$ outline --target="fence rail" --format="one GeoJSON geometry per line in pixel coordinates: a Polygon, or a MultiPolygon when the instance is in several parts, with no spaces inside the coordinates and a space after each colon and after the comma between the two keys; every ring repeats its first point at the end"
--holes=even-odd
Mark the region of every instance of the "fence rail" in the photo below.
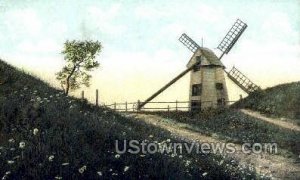
{"type": "MultiPolygon", "coordinates": [[[[181,101],[175,100],[177,101],[153,101],[147,102],[147,106],[142,107],[139,111],[138,106],[146,102],[136,101],[138,102],[128,102],[118,103],[116,102],[112,104],[106,105],[102,103],[104,106],[112,109],[116,111],[134,112],[141,111],[188,111],[194,108],[196,109],[203,105],[208,105],[205,103],[208,103],[211,107],[211,105],[216,106],[220,106],[220,105],[211,101],[195,101],[193,100],[192,102],[201,102],[198,104],[202,104],[200,106],[196,105],[191,107],[191,103],[190,101],[181,101]]],[[[96,89],[95,94],[95,103],[98,107],[99,103],[99,93],[98,89],[96,89]]],[[[221,103],[223,103],[229,105],[237,101],[225,101],[221,103]]],[[[81,99],[85,99],[84,95],[86,94],[82,90],[81,95],[81,99]]],[[[242,96],[239,97],[242,99],[242,96]]]]}
{"type": "MultiPolygon", "coordinates": [[[[190,102],[191,101],[159,101],[155,102],[148,102],[146,106],[139,110],[142,111],[188,111],[191,109],[190,102]]],[[[138,101],[136,102],[132,102],[116,103],[105,105],[107,107],[117,111],[130,112],[135,112],[139,111],[137,107],[140,104],[144,102],[138,101]]],[[[195,102],[201,102],[202,105],[206,103],[208,103],[217,106],[221,106],[213,103],[212,101],[192,101],[195,102]]],[[[229,105],[237,101],[226,101],[225,103],[229,105]]],[[[200,106],[195,106],[192,108],[200,108],[200,106]]]]}

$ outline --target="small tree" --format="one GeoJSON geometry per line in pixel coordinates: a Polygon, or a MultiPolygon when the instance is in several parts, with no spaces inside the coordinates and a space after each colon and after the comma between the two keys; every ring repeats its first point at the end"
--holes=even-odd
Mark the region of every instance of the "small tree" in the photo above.
{"type": "Polygon", "coordinates": [[[88,72],[89,72],[98,67],[99,67],[99,63],[95,59],[100,52],[102,48],[101,43],[98,41],[92,42],[94,41],[80,41],[75,40],[71,41],[66,41],[64,45],[64,49],[62,53],[66,62],[66,64],[60,72],[56,73],[56,79],[60,81],[61,86],[67,96],[70,90],[74,90],[79,89],[83,84],[87,87],[91,84],[89,83],[91,76],[88,72]]]}

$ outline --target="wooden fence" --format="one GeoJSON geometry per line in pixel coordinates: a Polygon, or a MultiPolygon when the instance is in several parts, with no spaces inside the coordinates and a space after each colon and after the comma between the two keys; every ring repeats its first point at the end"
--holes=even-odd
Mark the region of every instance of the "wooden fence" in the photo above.
{"type": "MultiPolygon", "coordinates": [[[[107,105],[103,104],[103,106],[110,108],[116,111],[127,112],[148,111],[189,111],[191,107],[190,105],[190,101],[179,101],[175,100],[177,101],[164,101],[152,102],[148,102],[146,106],[138,110],[138,106],[144,102],[139,101],[135,102],[133,102],[115,103],[107,105]]],[[[220,106],[216,104],[211,104],[214,102],[210,101],[192,101],[195,102],[201,102],[201,105],[205,105],[207,103],[211,106],[220,106]]],[[[97,88],[96,90],[95,98],[96,96],[95,102],[98,107],[99,103],[99,92],[97,88]]],[[[225,104],[229,104],[229,105],[237,101],[226,101],[225,104]]],[[[83,90],[81,93],[81,98],[85,100],[84,92],[83,90]]],[[[196,108],[201,108],[199,107],[193,107],[196,108]]]]}
{"type": "MultiPolygon", "coordinates": [[[[191,107],[190,106],[190,101],[169,101],[163,102],[165,101],[161,101],[157,102],[148,102],[146,106],[141,109],[140,111],[189,111],[191,107]]],[[[107,105],[105,105],[105,106],[112,109],[116,111],[127,112],[137,112],[138,110],[137,108],[139,104],[144,103],[142,102],[139,101],[135,102],[115,103],[107,105]]],[[[199,101],[202,105],[206,103],[212,104],[212,102],[210,101],[199,101]]],[[[237,101],[227,101],[226,103],[229,105],[237,101]]],[[[195,102],[197,101],[192,101],[195,102]]],[[[196,108],[198,107],[193,107],[196,108]]]]}

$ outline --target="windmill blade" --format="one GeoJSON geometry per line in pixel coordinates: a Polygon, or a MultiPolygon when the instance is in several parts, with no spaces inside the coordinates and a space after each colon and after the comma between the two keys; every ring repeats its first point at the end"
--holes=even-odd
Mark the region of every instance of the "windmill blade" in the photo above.
{"type": "Polygon", "coordinates": [[[223,52],[220,58],[219,58],[220,60],[225,53],[228,54],[228,53],[237,41],[247,27],[247,24],[242,21],[239,19],[237,19],[235,23],[231,28],[229,31],[218,46],[217,48],[221,51],[223,52]]]}
{"type": "Polygon", "coordinates": [[[228,72],[226,72],[229,78],[237,85],[248,94],[260,89],[260,87],[255,84],[248,78],[242,73],[239,70],[234,67],[228,72]]]}
{"type": "Polygon", "coordinates": [[[188,49],[194,53],[196,52],[198,48],[199,48],[201,47],[188,36],[184,33],[183,33],[179,39],[179,41],[183,43],[188,49]]]}

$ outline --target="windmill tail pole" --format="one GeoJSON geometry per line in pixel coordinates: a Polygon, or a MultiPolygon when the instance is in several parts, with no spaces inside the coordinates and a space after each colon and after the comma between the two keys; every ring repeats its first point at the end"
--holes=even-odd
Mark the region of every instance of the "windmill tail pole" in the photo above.
{"type": "Polygon", "coordinates": [[[182,77],[186,74],[195,67],[193,66],[191,66],[191,67],[187,69],[181,73],[176,77],[164,86],[151,96],[143,102],[141,102],[138,106],[138,110],[139,110],[149,102],[165,90],[170,86],[173,84],[182,77]]]}

